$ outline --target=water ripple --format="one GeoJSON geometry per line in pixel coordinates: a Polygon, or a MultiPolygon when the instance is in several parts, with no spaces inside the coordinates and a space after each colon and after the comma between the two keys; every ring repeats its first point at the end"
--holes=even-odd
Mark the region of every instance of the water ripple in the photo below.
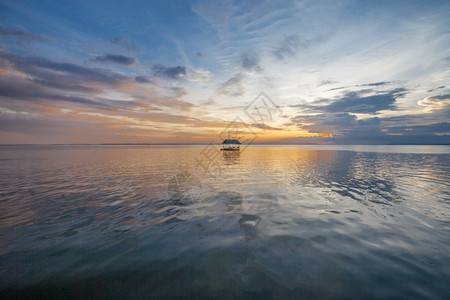
{"type": "Polygon", "coordinates": [[[36,148],[0,149],[0,295],[25,294],[40,295],[52,291],[63,291],[86,296],[97,288],[114,297],[189,296],[220,297],[226,295],[249,298],[306,298],[417,298],[438,299],[449,293],[447,282],[450,277],[448,266],[450,172],[450,154],[365,152],[301,149],[294,147],[251,147],[240,153],[219,153],[215,166],[207,173],[193,158],[199,158],[202,147],[143,147],[57,146],[36,148]]]}

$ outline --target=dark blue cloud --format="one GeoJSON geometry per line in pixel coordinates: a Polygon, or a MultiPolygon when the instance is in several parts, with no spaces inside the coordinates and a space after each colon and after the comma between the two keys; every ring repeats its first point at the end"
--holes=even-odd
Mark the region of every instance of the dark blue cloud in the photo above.
{"type": "MultiPolygon", "coordinates": [[[[434,123],[422,125],[413,125],[399,126],[389,127],[388,130],[389,133],[401,134],[406,136],[419,135],[417,134],[439,135],[450,134],[450,122],[437,122],[439,123],[434,123]]],[[[450,143],[450,136],[448,136],[449,141],[450,143]]]]}
{"type": "Polygon", "coordinates": [[[153,83],[152,79],[151,77],[140,75],[142,76],[137,76],[134,78],[136,82],[143,83],[153,83]]]}
{"type": "Polygon", "coordinates": [[[406,121],[413,122],[419,121],[417,116],[408,116],[383,119],[377,117],[359,120],[354,116],[348,113],[328,113],[323,115],[311,116],[298,116],[291,119],[294,124],[301,128],[310,130],[312,132],[328,132],[334,135],[329,138],[314,138],[311,140],[316,141],[338,144],[450,144],[450,122],[439,122],[422,125],[402,125],[386,126],[388,120],[398,122],[406,121]],[[316,123],[313,125],[308,125],[311,123],[316,123]]]}
{"type": "Polygon", "coordinates": [[[135,58],[117,54],[104,54],[106,55],[97,56],[94,60],[94,61],[101,62],[106,62],[115,63],[128,66],[135,64],[137,61],[135,58]]]}
{"type": "MultiPolygon", "coordinates": [[[[377,92],[372,89],[367,89],[356,91],[344,92],[342,96],[332,99],[318,99],[312,102],[295,104],[289,105],[289,107],[298,108],[301,112],[328,113],[375,113],[382,110],[391,110],[396,109],[395,103],[396,99],[406,94],[407,90],[403,88],[398,88],[389,91],[377,92]]],[[[385,83],[375,83],[372,85],[381,85],[385,83]]]]}
{"type": "Polygon", "coordinates": [[[42,57],[30,56],[22,56],[4,50],[0,50],[0,66],[5,65],[12,66],[17,70],[41,79],[51,81],[65,81],[73,83],[71,84],[84,83],[95,83],[116,84],[121,82],[127,80],[127,77],[112,71],[98,68],[87,67],[72,63],[53,61],[42,57]]]}
{"type": "Polygon", "coordinates": [[[17,39],[21,41],[43,41],[48,40],[47,38],[27,32],[21,29],[11,28],[5,27],[1,25],[0,26],[0,35],[6,37],[13,38],[17,39]]]}
{"type": "Polygon", "coordinates": [[[186,73],[186,68],[183,66],[167,67],[161,64],[154,64],[151,69],[153,72],[154,76],[162,78],[171,79],[179,79],[185,77],[187,72],[186,73]]]}
{"type": "Polygon", "coordinates": [[[38,77],[32,78],[28,78],[27,80],[34,83],[38,84],[39,86],[43,86],[61,90],[68,91],[78,92],[92,94],[101,93],[102,89],[98,87],[85,85],[81,82],[71,81],[70,78],[65,77],[61,78],[53,78],[54,76],[45,76],[47,77],[36,78],[38,77]]]}
{"type": "Polygon", "coordinates": [[[342,97],[336,101],[322,108],[324,111],[331,112],[338,112],[361,113],[375,113],[382,110],[392,110],[396,108],[394,104],[397,98],[404,95],[407,91],[403,88],[399,88],[394,90],[380,94],[378,94],[367,96],[361,96],[361,94],[365,94],[367,92],[371,92],[370,90],[357,92],[348,92],[342,97]]]}
{"type": "Polygon", "coordinates": [[[88,107],[104,109],[113,109],[116,103],[107,103],[101,99],[84,94],[85,95],[75,95],[67,94],[67,92],[60,92],[62,90],[50,89],[46,86],[44,86],[35,81],[26,79],[8,76],[2,76],[0,79],[0,102],[11,100],[16,100],[27,101],[32,103],[59,102],[68,102],[70,103],[88,107]]]}
{"type": "Polygon", "coordinates": [[[362,120],[358,120],[354,115],[345,112],[343,113],[329,113],[311,116],[298,116],[291,119],[291,121],[299,127],[308,129],[314,132],[329,132],[338,135],[349,136],[353,138],[362,135],[367,135],[369,132],[378,134],[381,130],[380,126],[381,120],[377,117],[370,118],[362,120]],[[316,124],[312,125],[304,125],[303,123],[308,124],[312,122],[316,124]]]}

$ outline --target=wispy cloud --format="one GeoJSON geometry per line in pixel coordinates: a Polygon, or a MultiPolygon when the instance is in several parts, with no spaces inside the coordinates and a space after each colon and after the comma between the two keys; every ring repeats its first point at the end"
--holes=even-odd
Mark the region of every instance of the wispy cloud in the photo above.
{"type": "Polygon", "coordinates": [[[419,105],[424,107],[426,112],[432,112],[445,109],[448,108],[450,109],[450,94],[443,94],[441,95],[431,96],[419,101],[418,102],[419,105]]]}
{"type": "Polygon", "coordinates": [[[316,37],[312,39],[303,37],[296,33],[284,37],[277,45],[273,51],[274,56],[279,60],[283,60],[296,55],[307,50],[310,46],[326,41],[326,38],[322,37],[316,37]]]}
{"type": "Polygon", "coordinates": [[[247,93],[243,84],[244,76],[241,72],[239,72],[225,82],[218,88],[217,93],[221,95],[225,95],[233,97],[241,97],[243,96],[247,93]]]}

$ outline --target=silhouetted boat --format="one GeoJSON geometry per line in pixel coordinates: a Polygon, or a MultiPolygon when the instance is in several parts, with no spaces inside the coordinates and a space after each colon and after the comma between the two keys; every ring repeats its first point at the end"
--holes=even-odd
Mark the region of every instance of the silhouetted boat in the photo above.
{"type": "Polygon", "coordinates": [[[239,151],[241,143],[236,139],[226,139],[222,142],[221,147],[221,149],[219,150],[226,151],[239,151]]]}

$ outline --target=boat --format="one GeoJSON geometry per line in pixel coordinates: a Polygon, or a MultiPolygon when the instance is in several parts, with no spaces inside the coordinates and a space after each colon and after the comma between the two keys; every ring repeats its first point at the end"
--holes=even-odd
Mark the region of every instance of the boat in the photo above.
{"type": "Polygon", "coordinates": [[[220,150],[223,151],[239,151],[241,143],[236,139],[225,139],[220,146],[220,150]]]}

